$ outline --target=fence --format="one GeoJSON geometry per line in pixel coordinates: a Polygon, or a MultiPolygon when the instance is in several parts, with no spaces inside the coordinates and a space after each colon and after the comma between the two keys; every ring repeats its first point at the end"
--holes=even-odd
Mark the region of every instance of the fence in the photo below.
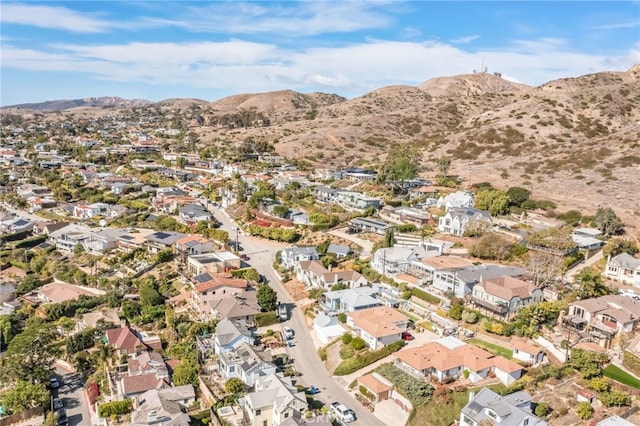
{"type": "Polygon", "coordinates": [[[45,407],[43,406],[33,408],[24,410],[18,413],[3,417],[0,417],[0,422],[3,426],[7,426],[19,423],[27,419],[34,417],[42,417],[44,422],[44,417],[45,407]]]}

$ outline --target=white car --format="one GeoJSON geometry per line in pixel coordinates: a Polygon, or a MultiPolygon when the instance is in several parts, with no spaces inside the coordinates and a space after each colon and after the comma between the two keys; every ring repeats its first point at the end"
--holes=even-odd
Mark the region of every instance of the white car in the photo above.
{"type": "Polygon", "coordinates": [[[293,329],[287,326],[286,326],[282,329],[286,339],[290,339],[293,338],[294,334],[294,333],[293,329]]]}

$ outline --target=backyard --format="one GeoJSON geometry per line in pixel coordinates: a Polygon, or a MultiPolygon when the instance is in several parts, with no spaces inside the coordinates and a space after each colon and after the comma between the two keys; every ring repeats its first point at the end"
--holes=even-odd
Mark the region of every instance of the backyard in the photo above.
{"type": "Polygon", "coordinates": [[[495,355],[499,355],[504,357],[508,359],[513,359],[513,351],[504,347],[491,343],[485,341],[477,338],[472,338],[467,341],[467,343],[472,344],[485,349],[495,355]]]}
{"type": "Polygon", "coordinates": [[[640,379],[637,378],[629,374],[615,365],[608,365],[603,371],[604,376],[628,386],[638,389],[640,389],[640,379]]]}

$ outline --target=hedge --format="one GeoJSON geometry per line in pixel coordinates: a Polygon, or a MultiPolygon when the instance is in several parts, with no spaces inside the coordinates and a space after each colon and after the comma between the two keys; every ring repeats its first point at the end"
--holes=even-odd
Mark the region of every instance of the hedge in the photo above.
{"type": "Polygon", "coordinates": [[[109,402],[102,404],[98,407],[98,413],[99,417],[104,418],[110,417],[114,415],[118,416],[130,413],[133,409],[132,399],[126,399],[122,401],[117,401],[109,402]]]}
{"type": "Polygon", "coordinates": [[[431,294],[416,287],[412,287],[411,290],[412,295],[416,297],[429,303],[438,305],[441,301],[439,298],[431,294]]]}
{"type": "Polygon", "coordinates": [[[278,323],[279,321],[277,314],[273,310],[268,312],[262,312],[255,315],[255,320],[258,327],[266,326],[278,323]]]}
{"type": "Polygon", "coordinates": [[[339,376],[348,375],[389,355],[401,349],[405,344],[404,340],[399,340],[378,350],[374,351],[367,351],[359,354],[352,358],[344,360],[336,367],[333,374],[339,376]]]}

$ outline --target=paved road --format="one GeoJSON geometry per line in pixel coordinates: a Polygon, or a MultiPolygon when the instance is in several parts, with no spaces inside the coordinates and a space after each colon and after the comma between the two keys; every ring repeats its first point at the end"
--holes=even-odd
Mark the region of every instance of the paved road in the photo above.
{"type": "MultiPolygon", "coordinates": [[[[284,288],[272,268],[275,253],[288,245],[247,236],[239,233],[238,238],[242,253],[247,254],[250,258],[247,263],[256,269],[267,278],[273,289],[277,292],[279,301],[289,304],[292,308],[290,319],[284,323],[294,329],[296,333],[293,342],[293,346],[287,349],[297,370],[302,373],[300,380],[307,386],[314,385],[322,391],[315,397],[328,405],[334,401],[339,401],[355,411],[358,420],[351,425],[382,426],[386,425],[378,419],[367,409],[362,406],[346,392],[343,385],[337,383],[330,375],[317,354],[304,317],[304,313],[294,307],[293,299],[284,288]]],[[[223,212],[213,208],[214,215],[222,223],[221,228],[228,231],[231,239],[235,240],[235,231],[231,231],[233,225],[223,212]]]]}
{"type": "Polygon", "coordinates": [[[80,374],[71,372],[56,365],[56,375],[61,383],[61,385],[57,390],[57,396],[63,400],[64,405],[70,426],[91,425],[92,421],[88,410],[87,403],[84,393],[84,379],[80,374]]]}

